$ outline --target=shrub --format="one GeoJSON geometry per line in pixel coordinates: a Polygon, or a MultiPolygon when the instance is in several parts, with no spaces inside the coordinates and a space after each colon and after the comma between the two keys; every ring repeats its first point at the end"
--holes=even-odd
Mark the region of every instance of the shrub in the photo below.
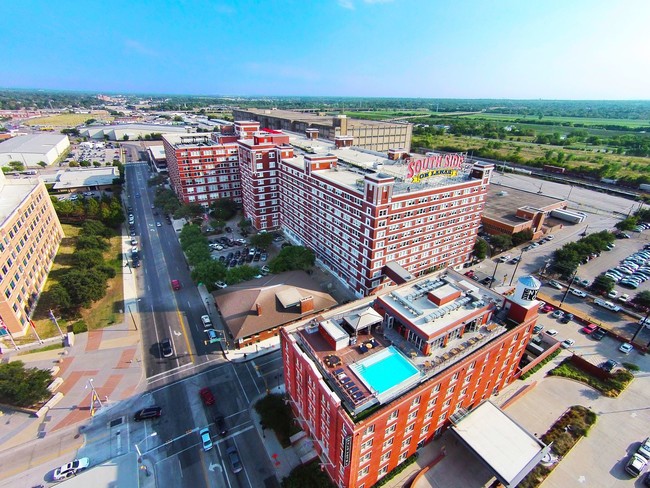
{"type": "Polygon", "coordinates": [[[335,486],[326,474],[321,470],[318,462],[313,462],[308,464],[299,466],[292,470],[289,476],[288,476],[283,479],[281,484],[282,488],[302,488],[306,487],[315,488],[334,488],[335,486]]]}
{"type": "Polygon", "coordinates": [[[88,331],[88,327],[84,320],[80,320],[74,323],[73,323],[71,327],[74,334],[78,334],[83,333],[88,331]]]}
{"type": "Polygon", "coordinates": [[[410,456],[406,459],[399,465],[391,471],[383,478],[373,485],[373,488],[381,486],[387,483],[397,475],[403,471],[410,465],[414,463],[418,458],[418,454],[417,452],[410,456]]]}
{"type": "Polygon", "coordinates": [[[558,355],[561,353],[561,349],[558,349],[555,351],[537,365],[527,372],[519,377],[520,380],[524,380],[536,372],[540,369],[546,364],[553,359],[558,355]]]}
{"type": "Polygon", "coordinates": [[[602,380],[579,368],[569,360],[571,358],[567,358],[557,367],[548,373],[550,375],[566,377],[574,380],[582,382],[596,389],[608,397],[616,397],[627,387],[634,377],[630,372],[624,369],[619,369],[608,379],[602,380]]]}

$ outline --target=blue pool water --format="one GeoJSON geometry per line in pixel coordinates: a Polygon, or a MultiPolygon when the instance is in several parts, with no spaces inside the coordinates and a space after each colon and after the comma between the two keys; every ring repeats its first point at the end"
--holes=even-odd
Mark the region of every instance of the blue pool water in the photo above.
{"type": "Polygon", "coordinates": [[[355,373],[362,377],[371,387],[379,393],[382,393],[397,385],[416,374],[419,374],[419,370],[406,359],[392,346],[381,352],[386,356],[378,360],[372,357],[365,361],[358,362],[355,369],[355,373]]]}

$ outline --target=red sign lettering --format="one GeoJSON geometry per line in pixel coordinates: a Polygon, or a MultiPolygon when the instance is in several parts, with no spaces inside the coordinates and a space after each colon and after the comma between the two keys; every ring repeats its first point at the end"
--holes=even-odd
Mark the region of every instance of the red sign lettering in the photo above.
{"type": "Polygon", "coordinates": [[[407,178],[412,178],[422,172],[437,168],[460,168],[466,159],[464,154],[435,154],[435,155],[427,157],[423,159],[409,159],[407,165],[407,178]]]}

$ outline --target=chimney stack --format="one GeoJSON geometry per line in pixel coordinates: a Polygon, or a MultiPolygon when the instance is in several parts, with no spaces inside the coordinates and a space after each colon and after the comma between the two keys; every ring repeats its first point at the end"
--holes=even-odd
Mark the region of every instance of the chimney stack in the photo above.
{"type": "Polygon", "coordinates": [[[303,314],[310,312],[314,310],[314,304],[312,295],[307,297],[301,298],[300,303],[300,313],[303,314]]]}
{"type": "Polygon", "coordinates": [[[317,128],[307,128],[306,131],[306,135],[309,140],[316,140],[318,139],[319,131],[317,128]]]}
{"type": "Polygon", "coordinates": [[[336,136],[335,139],[335,145],[337,149],[345,147],[349,147],[353,145],[354,138],[351,136],[336,136]]]}
{"type": "Polygon", "coordinates": [[[257,316],[261,316],[262,314],[262,309],[261,305],[257,304],[256,305],[256,310],[257,316]]]}

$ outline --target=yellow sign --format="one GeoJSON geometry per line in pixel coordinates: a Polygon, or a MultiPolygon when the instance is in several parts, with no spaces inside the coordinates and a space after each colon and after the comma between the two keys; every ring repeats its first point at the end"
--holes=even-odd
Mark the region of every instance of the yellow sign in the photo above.
{"type": "Polygon", "coordinates": [[[441,175],[453,177],[458,174],[458,170],[453,168],[441,168],[422,172],[412,177],[412,183],[419,183],[423,179],[435,176],[441,176],[441,175]]]}

